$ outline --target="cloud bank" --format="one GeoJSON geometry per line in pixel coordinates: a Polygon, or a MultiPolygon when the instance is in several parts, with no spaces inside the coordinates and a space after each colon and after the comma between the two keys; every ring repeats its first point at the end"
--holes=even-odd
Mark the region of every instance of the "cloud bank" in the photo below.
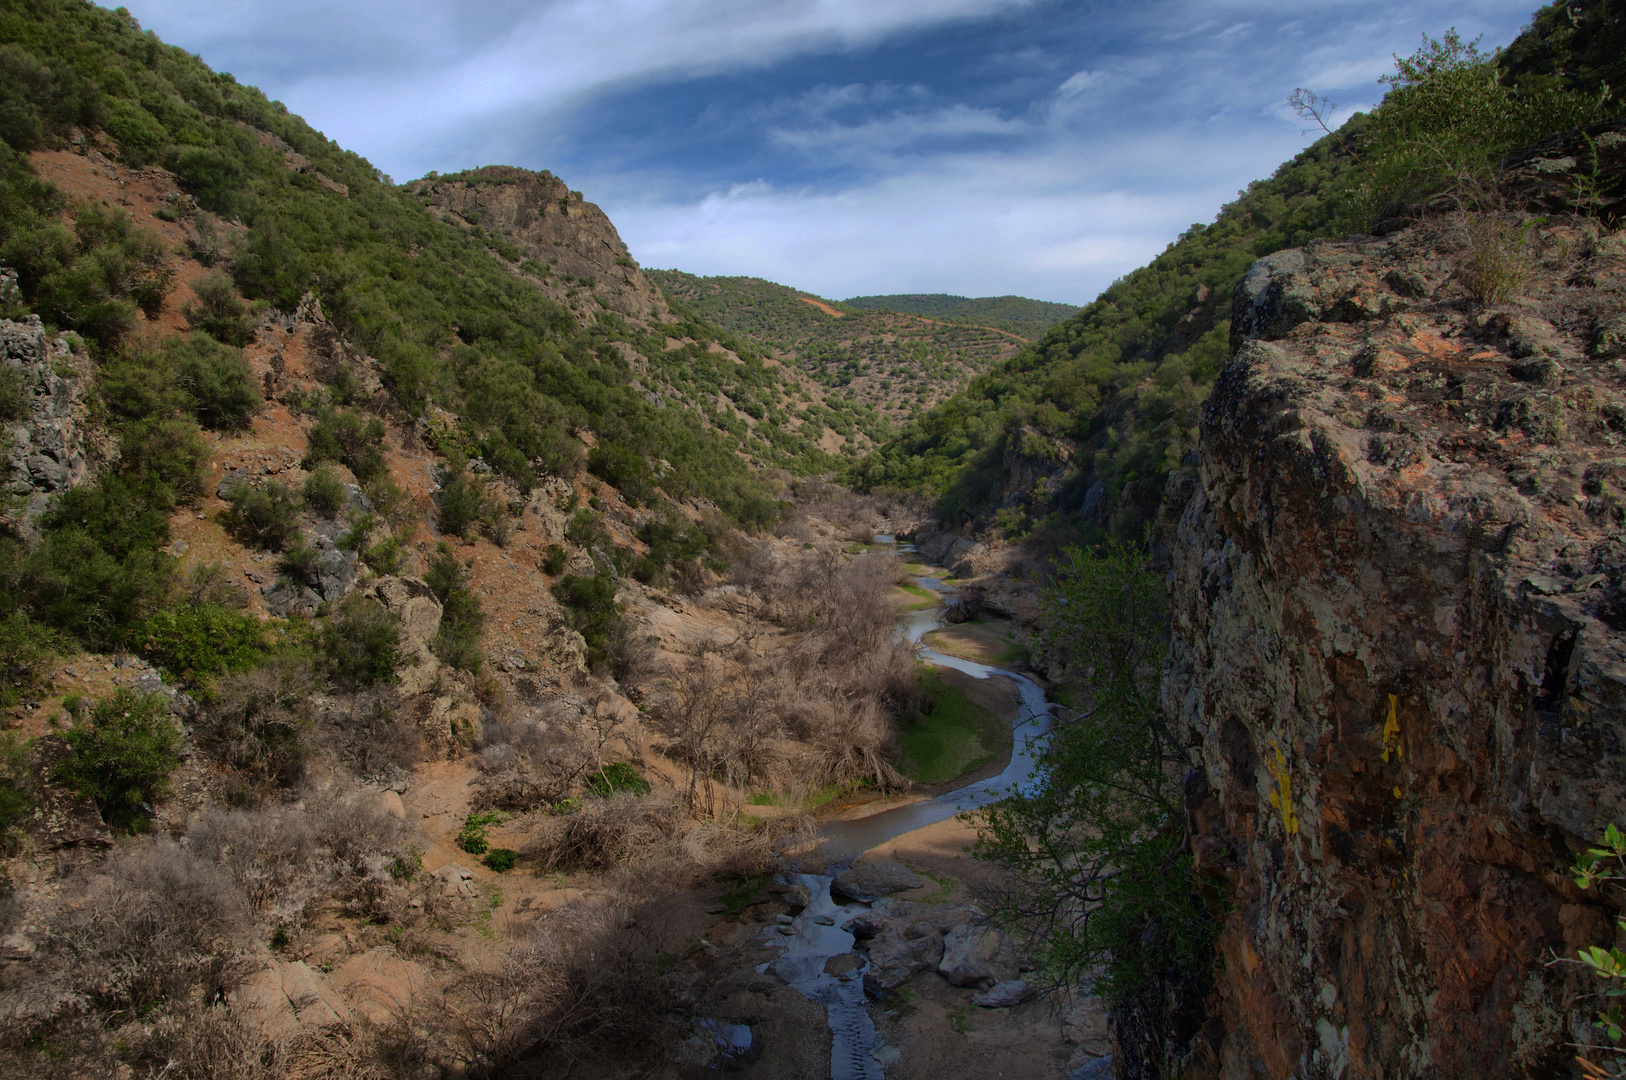
{"type": "Polygon", "coordinates": [[[535,0],[359,2],[157,0],[132,9],[144,25],[276,98],[398,179],[496,162],[552,169],[607,209],[641,262],[706,274],[754,274],[832,296],[895,292],[1015,293],[1081,304],[1311,140],[1284,100],[1299,85],[1333,96],[1347,111],[1372,105],[1392,57],[1453,26],[1492,45],[1506,43],[1529,15],[1528,1],[1301,4],[1262,0],[777,0],[535,0]]]}

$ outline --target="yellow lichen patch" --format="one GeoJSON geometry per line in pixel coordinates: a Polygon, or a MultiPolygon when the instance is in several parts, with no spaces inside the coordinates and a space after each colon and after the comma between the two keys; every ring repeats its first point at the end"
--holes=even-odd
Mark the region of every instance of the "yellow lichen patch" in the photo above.
{"type": "Polygon", "coordinates": [[[1400,740],[1400,729],[1397,713],[1397,695],[1388,694],[1389,708],[1382,734],[1383,744],[1382,760],[1388,762],[1392,753],[1397,760],[1403,759],[1404,753],[1400,740]]]}
{"type": "Polygon", "coordinates": [[[1293,804],[1291,776],[1287,764],[1286,758],[1279,744],[1273,742],[1272,747],[1274,761],[1267,765],[1275,782],[1275,788],[1269,795],[1269,802],[1278,809],[1282,817],[1284,828],[1288,836],[1296,836],[1299,830],[1299,824],[1293,804]]]}

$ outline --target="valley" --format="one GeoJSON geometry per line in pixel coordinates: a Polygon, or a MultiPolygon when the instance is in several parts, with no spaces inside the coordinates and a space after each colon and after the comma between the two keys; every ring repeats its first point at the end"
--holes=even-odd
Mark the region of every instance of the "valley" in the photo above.
{"type": "Polygon", "coordinates": [[[1518,1078],[1626,1076],[1626,1047],[1597,1003],[1619,985],[1626,776],[1626,151],[1619,4],[1543,8],[1517,42],[1492,55],[1449,35],[1398,61],[1383,104],[1323,137],[1082,308],[1019,298],[907,294],[832,300],[758,278],[644,269],[603,209],[551,172],[495,165],[397,183],[250,86],[84,0],[40,0],[0,10],[0,845],[0,1063],[17,1076],[416,1080],[737,1076],[802,1080],[1518,1078]]]}

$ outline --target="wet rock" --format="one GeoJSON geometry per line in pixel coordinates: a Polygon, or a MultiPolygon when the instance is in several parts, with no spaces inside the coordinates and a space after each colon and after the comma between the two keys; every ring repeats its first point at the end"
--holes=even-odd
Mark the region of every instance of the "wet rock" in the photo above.
{"type": "Polygon", "coordinates": [[[990,1009],[1014,1007],[1028,1000],[1032,994],[1032,989],[1026,982],[1019,980],[1010,980],[997,983],[985,992],[973,995],[971,999],[973,1004],[990,1009]]]}
{"type": "Polygon", "coordinates": [[[851,977],[863,966],[863,961],[853,953],[845,953],[829,958],[824,964],[823,969],[826,974],[834,977],[846,979],[851,977]]]}
{"type": "Polygon", "coordinates": [[[935,967],[943,955],[944,939],[934,932],[911,938],[906,936],[903,928],[895,923],[871,941],[869,947],[869,967],[863,978],[865,991],[874,997],[881,998],[917,974],[935,967]]]}
{"type": "Polygon", "coordinates": [[[1019,970],[1015,947],[1008,935],[995,928],[966,924],[951,929],[944,940],[942,957],[936,969],[955,986],[991,986],[998,983],[1015,980],[1019,970]]]}
{"type": "Polygon", "coordinates": [[[1067,1075],[1067,1080],[1113,1080],[1112,1057],[1108,1055],[1087,1062],[1067,1075]]]}
{"type": "Polygon", "coordinates": [[[840,928],[853,935],[855,939],[861,941],[875,938],[892,920],[882,911],[866,911],[842,923],[840,928]]]}
{"type": "Polygon", "coordinates": [[[905,867],[895,863],[877,863],[852,867],[834,877],[831,887],[832,893],[857,902],[872,902],[885,896],[921,887],[924,882],[905,867]]]}

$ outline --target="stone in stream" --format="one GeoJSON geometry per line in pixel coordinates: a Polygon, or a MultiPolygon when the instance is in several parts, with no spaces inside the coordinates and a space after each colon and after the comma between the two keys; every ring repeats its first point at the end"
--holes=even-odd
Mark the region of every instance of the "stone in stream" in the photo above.
{"type": "Polygon", "coordinates": [[[1031,996],[1032,990],[1026,982],[1019,980],[1011,980],[997,983],[984,993],[974,994],[971,999],[972,1003],[981,1007],[990,1009],[1001,1008],[1011,1008],[1024,1002],[1031,996]]]}
{"type": "Polygon", "coordinates": [[[831,891],[854,901],[868,903],[889,895],[921,887],[925,883],[906,868],[896,863],[878,863],[848,868],[832,880],[831,891]]]}
{"type": "Polygon", "coordinates": [[[875,938],[891,921],[880,911],[866,911],[859,914],[841,924],[841,929],[853,935],[856,940],[862,941],[875,938]]]}
{"type": "Polygon", "coordinates": [[[861,959],[852,953],[843,953],[829,958],[823,966],[825,974],[845,980],[850,979],[862,965],[861,959]]]}
{"type": "Polygon", "coordinates": [[[1019,966],[1014,945],[1008,935],[997,929],[966,924],[952,928],[944,941],[941,961],[937,965],[940,973],[956,986],[988,986],[1017,979],[1019,966]]]}

